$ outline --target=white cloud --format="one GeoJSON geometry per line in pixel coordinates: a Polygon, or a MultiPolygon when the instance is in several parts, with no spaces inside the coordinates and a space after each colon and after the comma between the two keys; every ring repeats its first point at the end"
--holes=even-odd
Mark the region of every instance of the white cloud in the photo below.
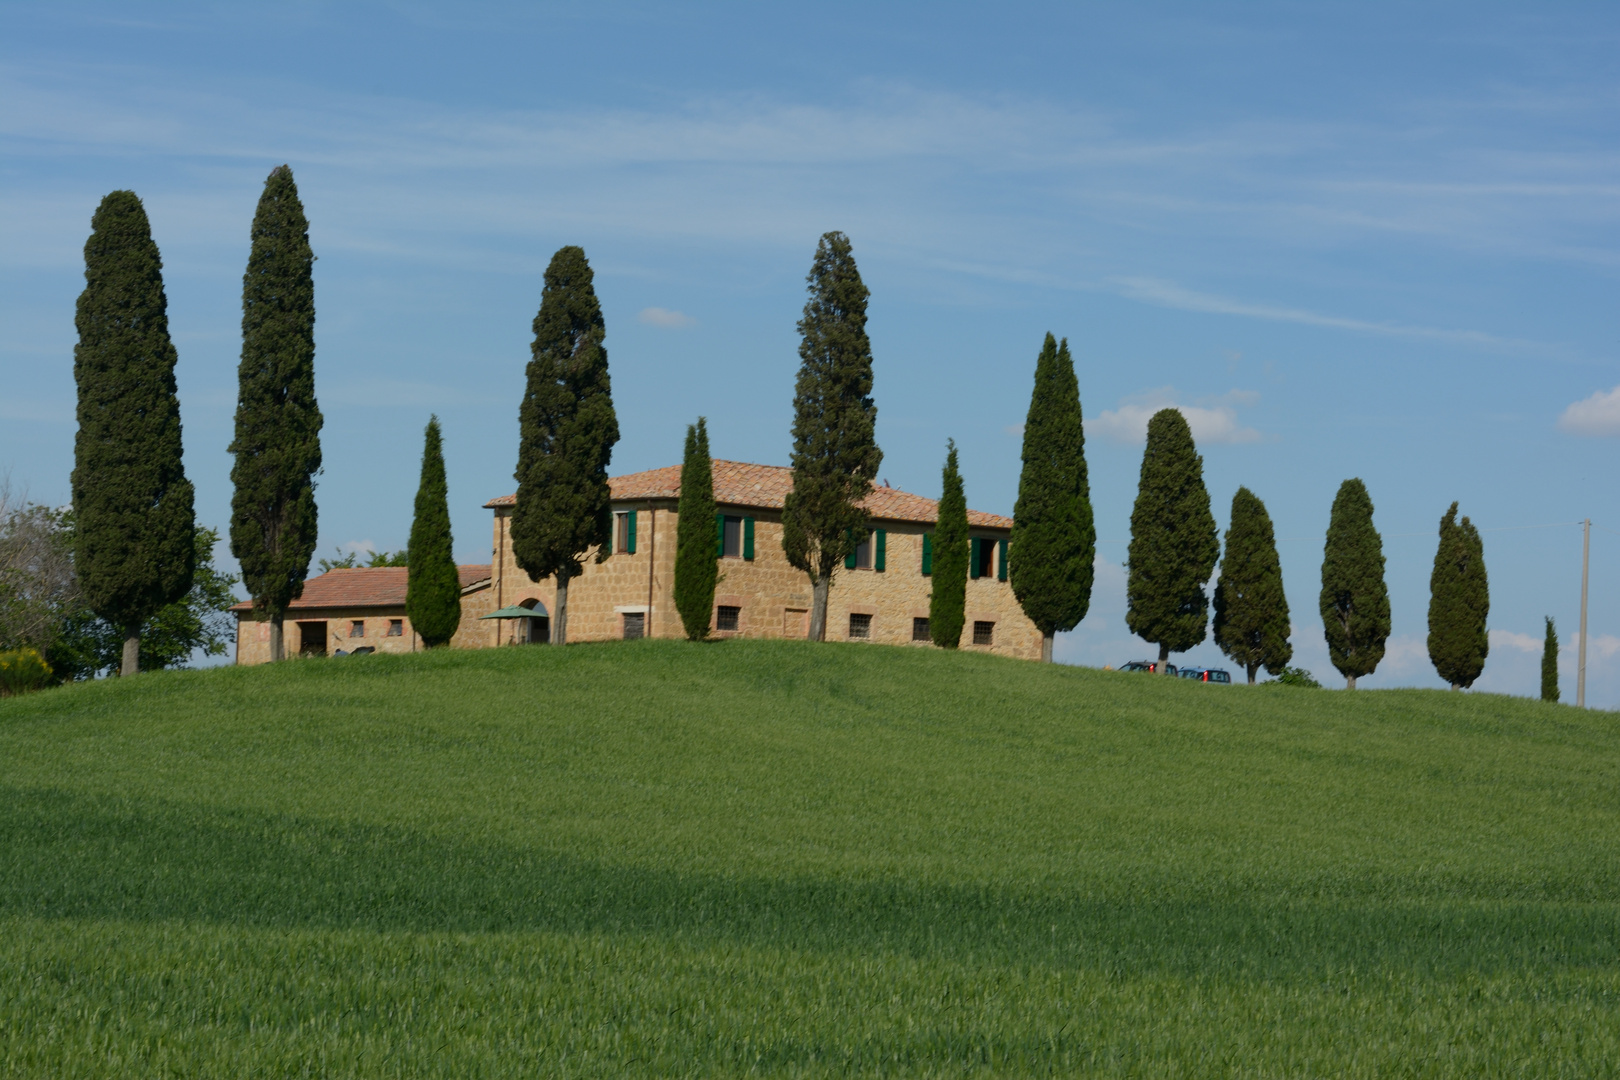
{"type": "Polygon", "coordinates": [[[1503,648],[1508,648],[1531,654],[1537,654],[1541,652],[1544,644],[1543,639],[1527,634],[1503,630],[1490,630],[1488,635],[1490,646],[1493,652],[1503,648]]]}
{"type": "Polygon", "coordinates": [[[1407,674],[1425,667],[1430,664],[1426,638],[1413,635],[1391,636],[1386,642],[1385,653],[1378,670],[1378,674],[1407,674]]]}
{"type": "Polygon", "coordinates": [[[679,311],[655,307],[648,307],[640,311],[637,316],[637,321],[644,324],[667,329],[683,329],[696,325],[695,319],[679,311]]]}
{"type": "Polygon", "coordinates": [[[1164,387],[1127,398],[1117,410],[1106,410],[1085,422],[1087,432],[1123,444],[1145,443],[1147,423],[1155,413],[1167,407],[1181,411],[1198,443],[1236,444],[1260,441],[1263,436],[1258,430],[1240,424],[1234,405],[1254,405],[1260,399],[1257,392],[1236,390],[1215,398],[1203,399],[1203,405],[1186,405],[1177,403],[1173,387],[1164,387]]]}
{"type": "MultiPolygon", "coordinates": [[[[1589,643],[1588,656],[1589,665],[1592,658],[1608,659],[1620,653],[1620,637],[1605,634],[1592,636],[1589,643]]],[[[1569,658],[1573,663],[1578,657],[1579,632],[1570,635],[1568,641],[1562,644],[1559,655],[1569,658]]]]}
{"type": "Polygon", "coordinates": [[[1596,392],[1589,397],[1568,406],[1557,422],[1560,429],[1572,434],[1591,436],[1620,436],[1620,385],[1611,390],[1596,392]]]}

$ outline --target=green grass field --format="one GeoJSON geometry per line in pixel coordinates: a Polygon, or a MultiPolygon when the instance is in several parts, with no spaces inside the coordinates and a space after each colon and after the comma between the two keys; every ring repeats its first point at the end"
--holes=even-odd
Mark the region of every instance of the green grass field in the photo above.
{"type": "Polygon", "coordinates": [[[708,647],[658,641],[294,662],[268,668],[151,674],[0,702],[0,1076],[730,1076],[734,1075],[1595,1076],[1620,1074],[1620,716],[1486,695],[1223,687],[911,649],[738,640],[708,647]]]}

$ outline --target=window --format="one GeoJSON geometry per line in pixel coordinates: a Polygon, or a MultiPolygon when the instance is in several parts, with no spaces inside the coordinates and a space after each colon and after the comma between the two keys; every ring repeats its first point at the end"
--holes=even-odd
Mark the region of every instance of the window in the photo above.
{"type": "Polygon", "coordinates": [[[990,577],[994,572],[994,558],[996,547],[995,542],[988,538],[975,538],[973,546],[976,563],[974,577],[990,577]]]}
{"type": "Polygon", "coordinates": [[[614,522],[612,546],[612,553],[632,554],[636,553],[636,511],[614,512],[614,522]]]}
{"type": "Polygon", "coordinates": [[[855,548],[853,567],[859,569],[871,569],[873,565],[873,538],[869,535],[866,539],[860,542],[855,548]]]}
{"type": "Polygon", "coordinates": [[[973,645],[993,645],[993,634],[995,623],[991,621],[974,621],[973,626],[973,645]]]}
{"type": "Polygon", "coordinates": [[[349,638],[360,638],[365,636],[365,625],[364,620],[352,620],[349,631],[349,638]]]}
{"type": "Polygon", "coordinates": [[[852,613],[849,618],[849,631],[848,636],[850,640],[866,640],[870,638],[871,634],[872,615],[852,613]]]}
{"type": "Polygon", "coordinates": [[[722,605],[717,608],[716,619],[716,630],[736,632],[739,628],[740,607],[722,605]]]}
{"type": "Polygon", "coordinates": [[[742,518],[738,516],[723,515],[721,525],[722,533],[721,537],[722,557],[729,558],[740,558],[742,554],[742,518]]]}
{"type": "Polygon", "coordinates": [[[626,612],[623,616],[623,636],[625,640],[641,639],[645,637],[645,612],[626,612]]]}
{"type": "Polygon", "coordinates": [[[929,619],[925,617],[913,617],[912,641],[917,642],[925,642],[931,640],[929,625],[929,619]]]}
{"type": "Polygon", "coordinates": [[[403,619],[390,619],[386,636],[395,637],[403,636],[403,619]]]}

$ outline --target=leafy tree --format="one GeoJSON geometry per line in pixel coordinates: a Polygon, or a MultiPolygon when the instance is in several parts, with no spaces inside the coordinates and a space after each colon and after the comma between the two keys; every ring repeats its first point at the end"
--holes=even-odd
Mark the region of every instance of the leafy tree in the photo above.
{"type": "Polygon", "coordinates": [[[593,287],[593,275],[582,247],[564,246],[555,253],[545,273],[541,306],[533,323],[534,338],[520,413],[521,434],[516,477],[519,487],[510,528],[516,564],[537,581],[553,575],[557,582],[556,607],[552,619],[553,642],[566,644],[568,583],[582,572],[582,557],[594,544],[599,564],[610,555],[611,508],[607,468],[620,433],[611,396],[603,314],[593,287]]]}
{"type": "Polygon", "coordinates": [[[1159,644],[1158,671],[1168,674],[1168,653],[1185,651],[1205,640],[1208,618],[1208,600],[1203,590],[1219,556],[1218,536],[1202,474],[1202,458],[1196,451],[1190,429],[1180,411],[1165,408],[1150,418],[1137,498],[1133,511],[1127,582],[1127,623],[1132,632],[1149,642],[1159,644]]]}
{"type": "MultiPolygon", "coordinates": [[[[199,526],[194,529],[195,572],[193,586],[181,600],[163,607],[141,625],[138,663],[141,670],[184,667],[193,655],[218,656],[226,654],[235,638],[236,620],[229,610],[237,601],[233,588],[239,580],[215,567],[213,553],[221,538],[217,530],[199,526]]],[[[121,630],[84,606],[76,606],[66,611],[46,656],[58,680],[84,679],[120,669],[124,641],[121,630]]]]}
{"type": "Polygon", "coordinates": [[[942,474],[942,494],[938,507],[938,520],[932,540],[932,575],[929,614],[929,633],[935,645],[952,649],[959,647],[965,623],[965,598],[971,553],[967,505],[954,440],[949,440],[947,457],[942,474]]]}
{"type": "Polygon", "coordinates": [[[1549,615],[1545,620],[1545,635],[1543,655],[1541,663],[1541,697],[1542,701],[1557,702],[1561,699],[1558,682],[1558,650],[1559,644],[1554,620],[1549,615]]]}
{"type": "Polygon", "coordinates": [[[319,436],[323,421],[314,393],[315,314],[312,269],[315,258],[308,241],[308,224],[290,168],[282,164],[268,174],[252,225],[250,254],[243,282],[242,348],[233,443],[231,549],[238,561],[258,619],[269,620],[271,660],[284,659],[283,619],[286,608],[301,593],[318,538],[314,479],[322,464],[319,436]]]}
{"type": "MultiPolygon", "coordinates": [[[[405,567],[409,565],[408,550],[402,550],[391,552],[385,551],[369,551],[365,567],[369,568],[384,567],[405,567]]],[[[350,569],[359,567],[359,553],[352,550],[344,554],[340,548],[335,548],[339,556],[332,558],[321,558],[316,561],[322,573],[335,569],[350,569]]]]}
{"type": "Polygon", "coordinates": [[[1087,614],[1094,579],[1095,533],[1084,450],[1084,431],[1078,385],[1066,339],[1057,344],[1048,332],[1037,362],[1034,389],[1024,428],[1021,477],[1008,553],[1010,584],[1023,609],[1043,635],[1042,660],[1051,663],[1055,632],[1072,630],[1087,614]]]}
{"type": "Polygon", "coordinates": [[[1261,685],[1271,686],[1280,685],[1317,689],[1322,688],[1320,683],[1315,679],[1310,671],[1302,668],[1286,666],[1277,671],[1271,673],[1277,677],[1261,685]]]}
{"type": "Polygon", "coordinates": [[[174,372],[177,356],[169,334],[160,259],[142,203],[132,191],[114,191],[103,199],[92,220],[92,233],[85,247],[86,286],[77,303],[74,371],[78,389],[78,427],[72,483],[78,588],[88,607],[122,633],[121,674],[139,671],[140,626],[158,610],[186,595],[193,582],[193,486],[184,476],[179,408],[174,372]]]}
{"type": "Polygon", "coordinates": [[[82,607],[73,565],[72,512],[38,505],[15,493],[0,477],[0,651],[14,651],[31,648],[43,654],[49,652],[68,613],[82,607]]]}
{"type": "Polygon", "coordinates": [[[873,370],[871,347],[865,328],[869,291],[862,282],[848,239],[841,231],[823,234],[807,279],[809,297],[797,327],[801,335],[800,365],[795,390],[792,457],[793,487],[785,502],[783,517],[783,549],[790,564],[808,575],[813,585],[809,639],[825,641],[828,599],[836,568],[869,533],[869,518],[861,503],[870,493],[883,455],[875,440],[876,407],[872,398],[873,370]]]}
{"type": "Polygon", "coordinates": [[[674,601],[689,640],[703,641],[709,634],[718,570],[717,558],[716,509],[713,487],[712,463],[705,417],[699,417],[697,423],[689,426],[686,438],[678,508],[677,543],[674,588],[674,601]]]}
{"type": "Polygon", "coordinates": [[[410,565],[408,549],[404,549],[393,552],[383,551],[373,551],[369,553],[366,564],[367,568],[385,567],[406,567],[410,565]]]}
{"type": "Polygon", "coordinates": [[[1229,658],[1246,669],[1248,683],[1253,685],[1260,667],[1279,677],[1292,658],[1289,613],[1271,520],[1262,501],[1245,487],[1240,487],[1234,496],[1214,601],[1214,641],[1229,658]]]}
{"type": "Polygon", "coordinates": [[[1342,484],[1333,504],[1324,552],[1320,609],[1330,659],[1347,681],[1347,688],[1355,689],[1357,678],[1373,672],[1382,658],[1391,626],[1389,595],[1384,578],[1385,562],[1380,537],[1372,523],[1373,505],[1361,479],[1349,479],[1342,484]]]}
{"type": "Polygon", "coordinates": [[[440,425],[435,414],[426,427],[421,472],[408,548],[408,579],[406,611],[427,649],[447,645],[458,628],[461,616],[459,572],[454,557],[440,425]]]}
{"type": "Polygon", "coordinates": [[[1440,522],[1439,539],[1431,580],[1428,651],[1437,672],[1455,689],[1470,687],[1483,670],[1489,646],[1487,628],[1489,603],[1488,584],[1481,537],[1467,516],[1457,521],[1458,504],[1454,501],[1440,522]]]}

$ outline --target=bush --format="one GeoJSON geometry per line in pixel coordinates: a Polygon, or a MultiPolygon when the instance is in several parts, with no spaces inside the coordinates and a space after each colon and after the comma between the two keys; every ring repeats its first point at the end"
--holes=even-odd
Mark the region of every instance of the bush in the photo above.
{"type": "Polygon", "coordinates": [[[31,648],[0,652],[0,696],[16,696],[39,688],[45,684],[52,674],[52,670],[38,650],[31,648]]]}
{"type": "Polygon", "coordinates": [[[1284,667],[1274,679],[1267,681],[1261,685],[1284,685],[1320,689],[1321,685],[1308,670],[1296,667],[1284,667]]]}

